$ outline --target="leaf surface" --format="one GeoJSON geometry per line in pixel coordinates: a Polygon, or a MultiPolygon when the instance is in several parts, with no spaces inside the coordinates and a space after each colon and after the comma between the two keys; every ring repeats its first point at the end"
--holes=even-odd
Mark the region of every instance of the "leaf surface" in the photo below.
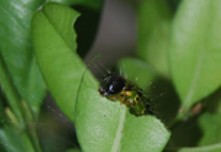
{"type": "Polygon", "coordinates": [[[218,69],[221,62],[221,32],[220,28],[221,20],[221,1],[217,0],[210,1],[206,0],[186,0],[182,2],[174,21],[172,35],[170,58],[171,64],[171,69],[174,83],[181,99],[184,112],[188,110],[192,105],[204,97],[208,95],[220,86],[221,82],[221,73],[218,69]]]}

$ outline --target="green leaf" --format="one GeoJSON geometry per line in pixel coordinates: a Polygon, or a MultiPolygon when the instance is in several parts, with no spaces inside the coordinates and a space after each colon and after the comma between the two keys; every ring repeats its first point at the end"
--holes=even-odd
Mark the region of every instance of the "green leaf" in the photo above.
{"type": "Polygon", "coordinates": [[[19,93],[22,97],[25,100],[29,103],[33,111],[37,114],[39,110],[39,106],[45,94],[45,86],[36,63],[35,58],[33,54],[30,31],[30,25],[31,19],[33,14],[43,1],[23,0],[12,0],[8,1],[0,0],[0,12],[1,16],[0,25],[1,25],[0,32],[0,50],[3,57],[6,63],[6,65],[14,83],[19,93]]]}
{"type": "Polygon", "coordinates": [[[147,63],[142,61],[138,59],[132,58],[125,58],[121,60],[120,61],[118,64],[119,69],[122,75],[128,79],[135,83],[136,82],[138,86],[144,89],[146,89],[148,87],[155,77],[155,74],[153,70],[147,63]]]}
{"type": "Polygon", "coordinates": [[[168,77],[169,75],[168,62],[169,64],[168,57],[168,53],[170,37],[170,33],[172,14],[170,9],[166,0],[147,0],[141,2],[138,12],[138,50],[137,52],[139,56],[140,57],[145,60],[153,66],[159,72],[163,75],[168,77]]]}
{"type": "Polygon", "coordinates": [[[204,97],[208,95],[220,86],[221,82],[221,73],[218,69],[221,62],[221,32],[220,28],[221,20],[221,1],[219,0],[207,1],[209,0],[186,0],[182,2],[175,19],[173,26],[171,48],[170,56],[171,64],[171,70],[173,78],[174,83],[181,99],[184,112],[188,110],[192,105],[204,97]]]}
{"type": "Polygon", "coordinates": [[[187,148],[183,148],[178,151],[181,152],[220,152],[221,150],[221,144],[213,144],[215,145],[210,145],[198,147],[194,147],[192,148],[193,147],[189,148],[191,147],[187,148]]]}
{"type": "Polygon", "coordinates": [[[111,102],[104,98],[99,97],[97,90],[92,91],[90,87],[89,88],[85,81],[82,85],[82,90],[77,103],[76,108],[77,117],[76,122],[77,133],[79,141],[81,144],[81,148],[85,151],[97,152],[98,151],[112,151],[131,152],[138,151],[136,152],[150,151],[155,152],[162,151],[169,138],[169,134],[161,122],[154,117],[149,116],[135,117],[129,113],[125,106],[111,102]]]}
{"type": "Polygon", "coordinates": [[[205,145],[209,145],[219,143],[221,142],[221,121],[220,123],[221,114],[209,114],[205,113],[207,114],[202,115],[199,120],[199,124],[202,132],[203,132],[203,134],[199,142],[200,147],[201,146],[205,145]]]}
{"type": "Polygon", "coordinates": [[[36,52],[37,59],[42,72],[45,79],[48,87],[56,101],[58,105],[65,114],[72,120],[74,120],[75,101],[80,83],[79,79],[83,74],[86,69],[83,65],[82,61],[78,58],[75,52],[76,46],[75,40],[76,36],[73,32],[73,25],[79,15],[78,13],[69,8],[62,5],[54,4],[53,3],[47,5],[39,12],[34,16],[32,28],[33,36],[33,40],[36,52]]]}
{"type": "Polygon", "coordinates": [[[6,126],[6,127],[0,129],[0,142],[1,144],[7,152],[35,152],[34,148],[33,148],[31,143],[30,140],[25,132],[21,132],[14,128],[6,126]]]}
{"type": "Polygon", "coordinates": [[[161,122],[154,117],[149,116],[137,117],[130,114],[125,106],[118,103],[112,102],[101,96],[98,91],[98,83],[84,65],[75,51],[76,46],[75,39],[76,35],[73,30],[73,25],[79,15],[73,10],[64,6],[56,4],[47,4],[41,11],[36,14],[33,20],[33,41],[35,45],[37,58],[39,64],[43,75],[50,91],[59,106],[62,110],[71,120],[75,122],[77,136],[83,151],[89,151],[93,152],[102,151],[134,151],[134,145],[139,145],[140,149],[137,151],[162,151],[169,138],[170,134],[161,122]],[[74,42],[70,43],[71,38],[74,42]]]}

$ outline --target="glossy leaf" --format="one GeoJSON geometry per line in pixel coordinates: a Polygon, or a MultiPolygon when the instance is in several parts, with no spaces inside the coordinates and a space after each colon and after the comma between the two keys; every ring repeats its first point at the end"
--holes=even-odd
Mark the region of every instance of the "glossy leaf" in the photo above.
{"type": "Polygon", "coordinates": [[[98,91],[98,83],[84,65],[76,53],[73,49],[76,48],[75,38],[75,34],[73,30],[73,23],[75,22],[78,15],[74,10],[64,6],[56,4],[47,4],[41,11],[36,14],[33,20],[33,39],[35,46],[38,61],[43,75],[50,91],[60,108],[71,120],[75,122],[77,136],[83,151],[97,152],[98,151],[134,151],[134,146],[139,144],[140,148],[138,151],[162,151],[169,138],[170,134],[161,122],[154,117],[149,116],[137,117],[130,114],[125,106],[118,103],[112,102],[101,96],[98,91]],[[71,43],[71,39],[74,41],[71,43]]]}
{"type": "Polygon", "coordinates": [[[166,0],[145,0],[147,1],[142,1],[138,10],[138,50],[137,52],[139,56],[140,57],[145,60],[153,66],[159,72],[163,75],[168,77],[169,75],[168,67],[169,59],[168,61],[168,56],[170,37],[170,33],[172,14],[170,9],[166,0]]]}
{"type": "MultiPolygon", "coordinates": [[[[39,1],[31,0],[11,0],[7,1],[3,0],[0,0],[0,12],[1,16],[0,25],[1,25],[0,32],[0,51],[1,51],[13,81],[19,93],[25,101],[29,102],[29,103],[36,116],[39,110],[39,107],[45,94],[45,86],[41,76],[33,54],[33,49],[30,37],[30,33],[31,19],[34,13],[46,0],[37,0],[39,1]]],[[[73,4],[85,6],[97,10],[101,9],[103,0],[97,0],[96,2],[88,0],[51,0],[62,3],[69,4],[73,4]]]]}
{"type": "Polygon", "coordinates": [[[206,0],[186,0],[182,2],[174,21],[172,35],[171,50],[170,55],[171,65],[171,69],[174,83],[181,99],[184,113],[192,105],[204,97],[208,95],[220,86],[221,82],[221,74],[220,70],[218,70],[221,63],[221,32],[220,28],[221,20],[221,1],[217,0],[210,1],[206,0]]]}
{"type": "Polygon", "coordinates": [[[9,72],[15,85],[17,90],[24,100],[28,102],[31,106],[32,110],[37,114],[39,110],[39,106],[45,93],[45,87],[33,54],[32,45],[31,43],[30,24],[33,13],[43,2],[42,0],[38,1],[28,0],[8,0],[10,1],[0,0],[0,12],[1,16],[0,25],[1,25],[0,32],[0,49],[9,72]]]}
{"type": "Polygon", "coordinates": [[[76,20],[79,14],[71,9],[61,5],[49,4],[44,7],[41,11],[36,14],[33,20],[33,41],[35,46],[37,59],[39,63],[41,70],[46,81],[48,87],[56,101],[58,105],[65,114],[73,121],[74,116],[75,102],[78,90],[80,84],[79,77],[81,77],[86,69],[83,65],[80,59],[76,57],[76,53],[72,51],[76,49],[75,37],[77,36],[73,32],[73,24],[76,20]]]}

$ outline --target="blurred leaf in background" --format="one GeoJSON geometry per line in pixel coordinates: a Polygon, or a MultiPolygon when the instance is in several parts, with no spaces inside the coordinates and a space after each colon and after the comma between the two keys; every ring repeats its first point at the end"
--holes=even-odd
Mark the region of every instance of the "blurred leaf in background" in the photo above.
{"type": "Polygon", "coordinates": [[[138,33],[137,48],[138,48],[137,52],[138,56],[145,60],[148,63],[154,67],[156,71],[163,75],[167,77],[171,77],[169,75],[169,56],[168,56],[170,40],[170,34],[172,17],[172,11],[168,4],[168,0],[146,0],[141,3],[138,7],[138,33]]]}
{"type": "Polygon", "coordinates": [[[221,60],[221,47],[220,43],[221,39],[220,27],[221,21],[221,1],[217,0],[213,1],[203,0],[184,0],[181,4],[177,13],[174,20],[172,31],[170,58],[172,78],[175,86],[180,97],[182,104],[182,109],[184,113],[195,103],[201,99],[209,95],[219,87],[221,83],[221,72],[217,69],[220,64],[221,60]]]}

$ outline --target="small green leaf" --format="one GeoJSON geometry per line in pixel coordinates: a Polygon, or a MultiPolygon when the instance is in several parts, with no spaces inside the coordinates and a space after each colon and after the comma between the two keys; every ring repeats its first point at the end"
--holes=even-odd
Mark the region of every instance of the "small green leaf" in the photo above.
{"type": "Polygon", "coordinates": [[[180,149],[179,152],[220,152],[221,150],[221,144],[213,144],[215,145],[210,145],[198,147],[184,148],[180,149]]]}
{"type": "Polygon", "coordinates": [[[170,56],[171,64],[171,69],[174,82],[177,90],[182,101],[183,111],[185,112],[195,103],[204,97],[208,95],[220,86],[221,82],[221,71],[218,70],[221,63],[221,32],[220,28],[221,20],[221,1],[219,0],[207,1],[209,0],[184,0],[182,2],[175,19],[173,26],[171,48],[170,56]]]}
{"type": "Polygon", "coordinates": [[[170,33],[172,14],[170,9],[166,0],[144,0],[140,5],[138,12],[138,55],[149,63],[159,72],[163,75],[168,77],[169,76],[168,65],[169,62],[168,57],[168,53],[170,37],[170,33]]]}
{"type": "MultiPolygon", "coordinates": [[[[50,91],[58,105],[67,116],[75,123],[77,135],[79,142],[83,151],[97,152],[98,151],[134,151],[134,145],[138,145],[141,147],[138,151],[146,151],[150,150],[154,152],[162,151],[169,138],[170,134],[161,122],[154,117],[148,116],[136,117],[130,114],[125,106],[118,103],[112,102],[101,96],[98,91],[98,83],[86,68],[77,54],[69,42],[70,35],[75,35],[73,28],[73,23],[75,22],[78,15],[74,10],[64,6],[56,4],[47,4],[41,11],[36,14],[33,20],[33,40],[35,45],[38,62],[40,66],[43,75],[50,91]],[[135,134],[131,134],[133,130],[135,134]]],[[[73,45],[77,45],[73,39],[73,45]]]]}
{"type": "Polygon", "coordinates": [[[118,64],[119,69],[122,75],[128,79],[135,83],[137,83],[138,86],[144,89],[146,89],[148,87],[155,77],[155,74],[153,70],[147,63],[142,61],[138,59],[132,58],[125,58],[121,60],[120,61],[118,64]]]}

